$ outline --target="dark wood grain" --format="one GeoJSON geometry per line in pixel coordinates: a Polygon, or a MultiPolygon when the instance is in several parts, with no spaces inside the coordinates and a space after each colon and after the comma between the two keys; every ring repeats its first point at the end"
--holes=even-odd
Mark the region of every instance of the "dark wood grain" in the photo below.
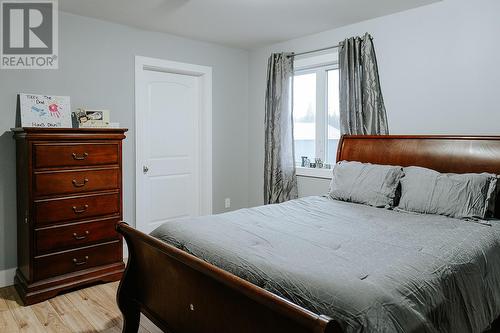
{"type": "Polygon", "coordinates": [[[87,269],[76,271],[72,273],[57,276],[37,282],[30,283],[23,274],[17,273],[15,277],[15,287],[22,300],[25,305],[29,305],[44,301],[60,294],[62,291],[71,290],[100,282],[110,282],[119,280],[122,276],[124,268],[123,262],[118,262],[109,265],[99,266],[87,269]]]}
{"type": "Polygon", "coordinates": [[[29,154],[29,146],[26,140],[16,140],[16,159],[17,163],[16,168],[16,173],[17,189],[16,193],[17,197],[17,251],[18,271],[28,278],[32,279],[31,260],[30,252],[32,241],[32,230],[29,220],[29,210],[31,206],[30,197],[30,189],[31,187],[29,181],[31,179],[30,174],[31,168],[30,159],[26,158],[29,154]]]}
{"type": "Polygon", "coordinates": [[[120,261],[122,257],[122,248],[119,240],[108,243],[104,243],[96,245],[40,256],[34,257],[34,262],[35,280],[43,280],[54,276],[58,276],[77,271],[90,268],[97,266],[115,263],[120,261]]]}
{"type": "Polygon", "coordinates": [[[83,246],[110,240],[119,239],[116,230],[117,219],[101,220],[87,222],[66,224],[66,225],[48,227],[35,230],[36,254],[43,254],[60,251],[78,246],[83,246]]]}
{"type": "MultiPolygon", "coordinates": [[[[335,319],[311,312],[176,248],[121,223],[117,230],[123,234],[129,248],[129,256],[126,269],[120,284],[117,299],[124,318],[124,332],[137,332],[139,313],[143,313],[164,331],[191,333],[215,332],[220,333],[264,333],[279,332],[330,333],[342,331],[335,319]]],[[[500,175],[500,137],[452,136],[344,136],[340,141],[337,154],[338,160],[345,160],[405,166],[414,165],[431,168],[443,172],[492,172],[500,175]]]]}
{"type": "Polygon", "coordinates": [[[54,195],[72,194],[96,191],[111,190],[119,188],[120,173],[118,167],[109,167],[111,168],[86,170],[63,170],[35,173],[34,178],[34,189],[33,193],[35,197],[54,195]]]}
{"type": "Polygon", "coordinates": [[[34,223],[38,226],[42,226],[59,223],[67,221],[75,221],[99,216],[120,215],[120,203],[121,199],[119,191],[114,193],[97,194],[87,195],[80,195],[75,197],[59,198],[54,198],[43,200],[36,200],[34,213],[35,219],[34,223]]]}
{"type": "Polygon", "coordinates": [[[63,129],[19,128],[13,130],[17,148],[18,260],[19,265],[15,279],[16,288],[25,304],[32,304],[49,298],[63,291],[99,281],[112,281],[120,278],[124,267],[122,257],[122,238],[113,228],[122,218],[122,141],[125,137],[126,129],[63,129]]]}
{"type": "Polygon", "coordinates": [[[119,145],[106,143],[100,144],[89,142],[80,142],[76,143],[42,143],[33,145],[34,154],[35,168],[67,167],[104,165],[109,164],[118,164],[119,145]]]}

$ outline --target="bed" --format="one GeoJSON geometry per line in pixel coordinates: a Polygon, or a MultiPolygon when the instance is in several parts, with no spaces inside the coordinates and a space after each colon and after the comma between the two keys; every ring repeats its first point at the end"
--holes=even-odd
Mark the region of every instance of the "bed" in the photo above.
{"type": "MultiPolygon", "coordinates": [[[[461,331],[482,332],[500,313],[500,221],[493,220],[487,225],[435,215],[421,215],[398,212],[319,197],[309,197],[277,205],[260,207],[223,214],[168,223],[156,230],[151,237],[121,223],[118,228],[128,243],[129,259],[118,293],[118,304],[124,316],[124,332],[136,332],[141,311],[165,331],[176,332],[412,332],[461,331]]],[[[483,172],[500,173],[500,137],[402,136],[344,136],[340,142],[337,159],[403,166],[417,165],[445,172],[483,172]]]]}

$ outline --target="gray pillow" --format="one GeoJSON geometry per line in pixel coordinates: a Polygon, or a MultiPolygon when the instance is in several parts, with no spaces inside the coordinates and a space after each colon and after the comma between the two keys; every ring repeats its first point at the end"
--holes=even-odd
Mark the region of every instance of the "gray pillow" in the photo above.
{"type": "Polygon", "coordinates": [[[456,218],[479,218],[483,219],[489,217],[495,195],[497,179],[496,175],[487,173],[476,174],[472,173],[464,174],[440,173],[434,170],[420,167],[408,167],[404,169],[405,176],[401,180],[401,196],[398,208],[407,211],[444,215],[456,218]]]}
{"type": "Polygon", "coordinates": [[[336,164],[333,171],[333,175],[330,187],[329,196],[334,199],[351,202],[365,204],[377,207],[382,207],[389,208],[394,206],[396,194],[400,179],[404,175],[402,167],[385,165],[379,165],[367,163],[342,161],[336,164]]]}
{"type": "Polygon", "coordinates": [[[500,182],[499,180],[500,176],[498,175],[496,175],[496,185],[494,190],[489,201],[489,205],[487,215],[489,217],[494,217],[497,208],[496,205],[497,200],[500,193],[500,182]]]}

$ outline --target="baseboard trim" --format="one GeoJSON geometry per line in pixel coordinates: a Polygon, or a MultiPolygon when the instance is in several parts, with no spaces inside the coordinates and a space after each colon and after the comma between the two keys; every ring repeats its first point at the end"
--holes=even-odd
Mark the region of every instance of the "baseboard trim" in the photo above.
{"type": "Polygon", "coordinates": [[[14,277],[16,272],[16,268],[11,268],[13,269],[0,270],[0,288],[13,285],[14,283],[14,277]]]}

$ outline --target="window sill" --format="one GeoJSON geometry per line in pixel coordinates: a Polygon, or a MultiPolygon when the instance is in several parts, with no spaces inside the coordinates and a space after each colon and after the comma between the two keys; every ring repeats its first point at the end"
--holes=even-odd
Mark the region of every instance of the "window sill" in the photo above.
{"type": "Polygon", "coordinates": [[[296,175],[299,177],[309,177],[313,178],[330,179],[332,178],[333,170],[334,169],[324,169],[314,168],[296,167],[296,175]]]}

